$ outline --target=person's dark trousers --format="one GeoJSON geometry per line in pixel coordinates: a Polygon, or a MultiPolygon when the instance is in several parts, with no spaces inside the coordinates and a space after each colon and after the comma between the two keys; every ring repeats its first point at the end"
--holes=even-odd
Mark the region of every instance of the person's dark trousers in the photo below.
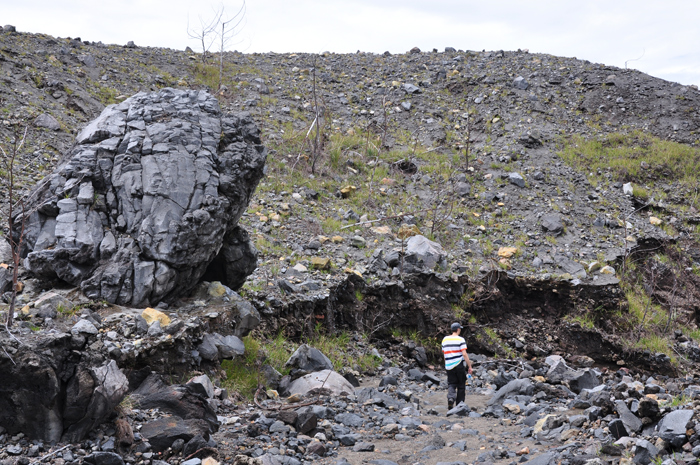
{"type": "Polygon", "coordinates": [[[455,405],[457,405],[465,400],[465,386],[467,373],[464,364],[460,363],[454,368],[447,371],[448,391],[448,399],[455,399],[455,405]]]}

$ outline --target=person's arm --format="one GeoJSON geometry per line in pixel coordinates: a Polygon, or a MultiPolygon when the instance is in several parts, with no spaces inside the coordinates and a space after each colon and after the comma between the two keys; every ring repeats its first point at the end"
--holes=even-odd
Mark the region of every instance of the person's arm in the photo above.
{"type": "Polygon", "coordinates": [[[467,353],[467,351],[466,349],[462,349],[462,353],[463,357],[467,364],[468,368],[468,373],[471,374],[472,374],[472,365],[467,353]]]}

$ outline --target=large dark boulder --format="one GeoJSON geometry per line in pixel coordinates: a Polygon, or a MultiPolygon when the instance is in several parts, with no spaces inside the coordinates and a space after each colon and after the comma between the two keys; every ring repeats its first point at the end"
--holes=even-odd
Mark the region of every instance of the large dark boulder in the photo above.
{"type": "Polygon", "coordinates": [[[208,434],[218,431],[219,425],[216,413],[206,397],[195,384],[175,385],[167,385],[158,374],[153,373],[130,395],[135,406],[142,409],[158,409],[186,420],[203,420],[208,434]]]}
{"type": "Polygon", "coordinates": [[[25,267],[39,277],[59,279],[81,288],[88,297],[122,305],[141,306],[171,300],[192,290],[206,273],[236,290],[256,267],[256,251],[238,222],[263,174],[266,152],[260,144],[259,131],[249,114],[223,115],[216,98],[204,91],[165,89],[151,94],[139,93],[119,104],[109,106],[77,136],[76,145],[67,160],[35,187],[28,205],[23,255],[25,267]]]}
{"type": "Polygon", "coordinates": [[[0,355],[0,426],[12,434],[21,432],[30,438],[53,442],[73,442],[81,440],[86,434],[108,418],[116,407],[123,399],[128,389],[128,381],[114,361],[108,361],[97,367],[97,361],[69,349],[70,335],[63,335],[52,340],[48,340],[40,347],[24,347],[11,358],[0,355]]]}

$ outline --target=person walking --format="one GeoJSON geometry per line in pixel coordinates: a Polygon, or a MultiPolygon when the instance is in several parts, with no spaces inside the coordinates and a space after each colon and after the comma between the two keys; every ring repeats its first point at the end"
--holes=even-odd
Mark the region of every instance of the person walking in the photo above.
{"type": "Polygon", "coordinates": [[[448,391],[448,409],[451,409],[465,400],[465,387],[467,376],[467,372],[472,375],[472,365],[467,353],[467,347],[465,339],[459,335],[463,328],[460,323],[456,322],[451,325],[452,334],[444,337],[442,344],[442,348],[445,361],[445,367],[447,371],[448,391]],[[469,369],[465,369],[465,363],[469,369]]]}

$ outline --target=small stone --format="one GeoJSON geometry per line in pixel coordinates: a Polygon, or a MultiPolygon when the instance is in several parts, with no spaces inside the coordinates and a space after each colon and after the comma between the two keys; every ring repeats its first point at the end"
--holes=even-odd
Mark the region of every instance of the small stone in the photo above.
{"type": "Polygon", "coordinates": [[[359,442],[353,446],[353,451],[356,452],[373,452],[375,449],[375,445],[371,443],[363,442],[359,442]]]}
{"type": "Polygon", "coordinates": [[[85,319],[80,319],[71,329],[71,334],[89,334],[94,335],[98,334],[97,328],[89,321],[85,319]]]}
{"type": "Polygon", "coordinates": [[[509,173],[508,178],[509,182],[519,187],[524,188],[525,186],[525,181],[523,177],[518,173],[512,172],[514,173],[509,173]]]}
{"type": "Polygon", "coordinates": [[[149,325],[153,322],[157,320],[160,322],[161,328],[169,325],[171,321],[169,317],[164,313],[160,311],[150,307],[143,310],[141,315],[146,321],[149,325]]]}
{"type": "Polygon", "coordinates": [[[657,226],[662,224],[663,222],[662,220],[656,217],[652,216],[648,218],[650,219],[649,220],[650,224],[657,226]]]}
{"type": "Polygon", "coordinates": [[[615,275],[615,270],[613,267],[609,266],[604,266],[606,267],[602,267],[600,271],[601,273],[602,274],[615,275]]]}
{"type": "Polygon", "coordinates": [[[37,127],[42,127],[50,130],[57,131],[61,129],[60,123],[52,116],[45,113],[38,116],[34,121],[34,125],[37,127]]]}
{"type": "Polygon", "coordinates": [[[518,249],[515,247],[500,247],[498,251],[498,256],[504,258],[510,258],[518,252],[518,249]]]}
{"type": "Polygon", "coordinates": [[[529,84],[525,79],[525,78],[521,76],[517,76],[512,82],[512,86],[517,89],[523,90],[527,90],[529,86],[529,84]]]}
{"type": "Polygon", "coordinates": [[[354,186],[350,185],[344,187],[340,190],[342,198],[348,198],[358,189],[354,186]]]}
{"type": "Polygon", "coordinates": [[[331,259],[326,257],[312,257],[311,259],[311,263],[314,268],[322,270],[328,270],[331,268],[332,264],[331,259]]]}

